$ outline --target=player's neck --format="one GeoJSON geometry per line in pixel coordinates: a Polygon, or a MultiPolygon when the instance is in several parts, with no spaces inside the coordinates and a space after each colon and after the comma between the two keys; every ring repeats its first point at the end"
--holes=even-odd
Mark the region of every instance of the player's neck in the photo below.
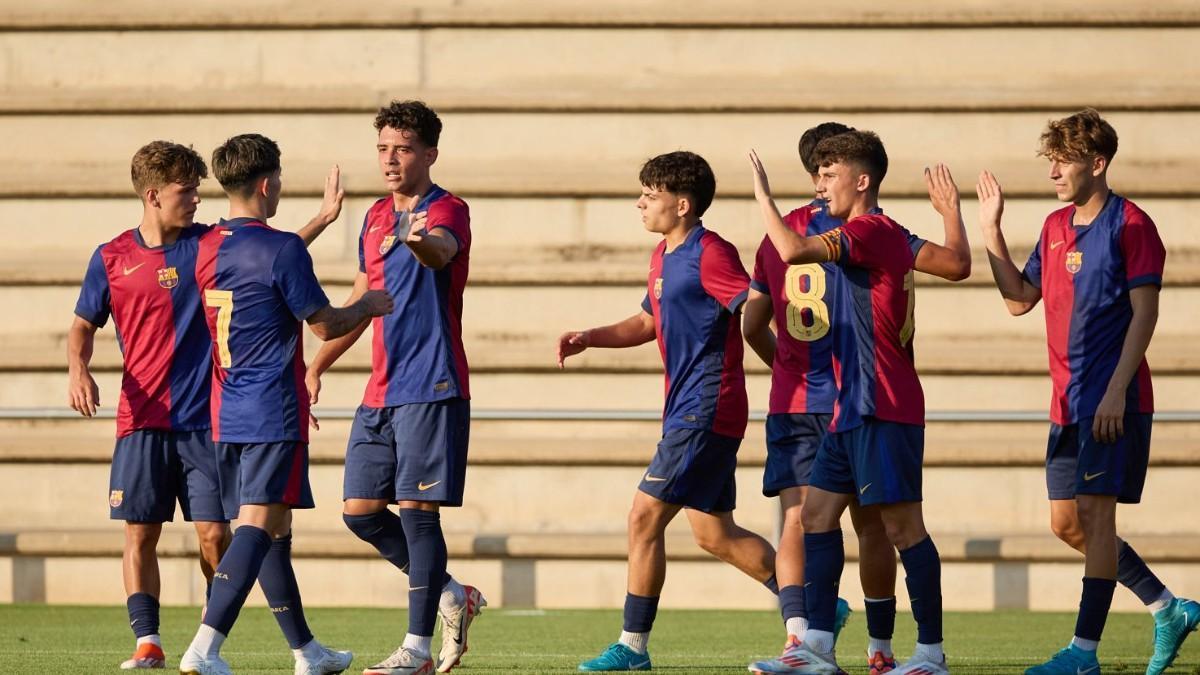
{"type": "Polygon", "coordinates": [[[1106,181],[1100,181],[1094,190],[1085,198],[1075,201],[1075,212],[1073,218],[1073,225],[1088,225],[1098,216],[1107,201],[1110,191],[1106,181]]]}
{"type": "Polygon", "coordinates": [[[872,195],[864,195],[854,202],[848,215],[845,220],[848,221],[861,216],[869,214],[878,209],[878,200],[876,196],[872,195]]]}
{"type": "Polygon", "coordinates": [[[666,243],[666,252],[671,252],[685,241],[694,228],[698,226],[700,222],[698,219],[690,219],[681,221],[674,227],[663,233],[663,237],[666,243]]]}
{"type": "Polygon", "coordinates": [[[429,192],[433,185],[431,178],[427,177],[414,188],[408,191],[403,192],[399,191],[392,193],[393,197],[393,206],[395,211],[405,211],[422,197],[429,192]]]}
{"type": "Polygon", "coordinates": [[[247,201],[230,199],[227,220],[232,220],[242,218],[255,220],[266,224],[268,217],[268,210],[266,204],[257,200],[247,201]]]}
{"type": "Polygon", "coordinates": [[[145,214],[137,230],[145,246],[155,248],[172,244],[178,239],[181,229],[164,225],[156,219],[145,214]]]}

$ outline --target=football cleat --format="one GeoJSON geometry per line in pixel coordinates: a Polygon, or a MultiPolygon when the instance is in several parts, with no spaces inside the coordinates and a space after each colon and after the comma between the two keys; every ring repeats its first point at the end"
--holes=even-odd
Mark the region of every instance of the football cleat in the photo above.
{"type": "Polygon", "coordinates": [[[949,671],[944,657],[940,662],[934,662],[926,658],[914,655],[910,660],[890,671],[894,675],[949,675],[949,671]]]}
{"type": "Polygon", "coordinates": [[[1025,675],[1100,675],[1101,671],[1095,652],[1081,649],[1073,645],[1069,645],[1055,654],[1045,663],[1030,668],[1025,671],[1025,675]]]}
{"type": "Polygon", "coordinates": [[[1200,623],[1200,602],[1175,597],[1167,607],[1154,614],[1155,627],[1154,632],[1154,652],[1146,671],[1146,675],[1159,675],[1172,665],[1185,639],[1200,623]]]}
{"type": "Polygon", "coordinates": [[[435,672],[432,659],[426,656],[422,656],[402,646],[381,662],[363,671],[363,675],[431,675],[435,672]]]}
{"type": "Polygon", "coordinates": [[[622,643],[618,642],[612,644],[596,658],[580,663],[578,667],[578,671],[591,672],[634,671],[651,670],[651,661],[648,654],[640,654],[622,643]]]}
{"type": "Polygon", "coordinates": [[[228,663],[223,660],[219,655],[205,656],[197,653],[190,649],[180,658],[179,671],[181,675],[234,675],[228,663]]]}
{"type": "Polygon", "coordinates": [[[757,675],[798,674],[840,675],[844,673],[837,665],[833,654],[823,655],[807,649],[793,636],[789,636],[788,646],[780,657],[773,659],[753,663],[748,666],[748,670],[757,675]]]}
{"type": "Polygon", "coordinates": [[[439,606],[439,614],[442,624],[442,646],[437,663],[437,671],[444,673],[457,666],[468,648],[467,638],[468,630],[474,618],[482,612],[482,608],[487,606],[487,601],[478,589],[472,586],[464,586],[466,600],[464,604],[447,609],[439,606]]]}
{"type": "Polygon", "coordinates": [[[834,639],[835,646],[840,633],[847,623],[852,610],[848,602],[842,598],[838,598],[837,602],[833,632],[834,639]]]}
{"type": "Polygon", "coordinates": [[[897,663],[894,656],[885,656],[881,651],[877,651],[872,655],[868,655],[869,675],[882,675],[897,669],[897,663]]]}
{"type": "Polygon", "coordinates": [[[344,672],[349,666],[353,659],[353,653],[346,651],[335,651],[321,645],[322,654],[320,659],[312,661],[303,656],[296,659],[294,675],[331,675],[344,672]]]}
{"type": "Polygon", "coordinates": [[[137,669],[161,669],[165,667],[165,656],[161,646],[150,642],[147,642],[137,646],[137,647],[131,658],[121,663],[120,668],[124,670],[137,669]]]}

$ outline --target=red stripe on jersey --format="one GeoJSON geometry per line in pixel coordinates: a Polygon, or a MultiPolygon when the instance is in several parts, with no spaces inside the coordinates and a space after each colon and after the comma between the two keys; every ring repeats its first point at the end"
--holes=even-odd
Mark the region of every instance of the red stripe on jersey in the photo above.
{"type": "MultiPolygon", "coordinates": [[[[204,307],[205,319],[211,335],[216,335],[217,309],[209,307],[205,298],[205,289],[213,287],[215,283],[216,263],[219,250],[226,237],[223,233],[228,228],[214,227],[211,231],[202,236],[199,243],[196,266],[196,280],[200,295],[200,301],[204,307]]],[[[212,431],[212,437],[216,439],[220,438],[220,426],[223,386],[225,379],[225,371],[220,365],[220,356],[218,346],[214,340],[211,348],[212,356],[212,383],[210,397],[210,404],[212,431]]]]}
{"type": "MultiPolygon", "coordinates": [[[[1075,300],[1073,274],[1055,274],[1051,283],[1043,283],[1043,302],[1046,315],[1062,319],[1046,321],[1050,376],[1054,382],[1070,382],[1072,370],[1069,355],[1071,324],[1069,319],[1073,314],[1075,300]]],[[[1057,227],[1047,227],[1039,244],[1043,267],[1057,270],[1066,268],[1068,253],[1074,252],[1076,244],[1076,232],[1069,222],[1059,222],[1057,227]]],[[[1068,388],[1063,386],[1052,395],[1050,414],[1051,420],[1061,424],[1072,416],[1068,388]]],[[[1053,215],[1058,218],[1069,219],[1072,209],[1062,209],[1053,215]]]]}

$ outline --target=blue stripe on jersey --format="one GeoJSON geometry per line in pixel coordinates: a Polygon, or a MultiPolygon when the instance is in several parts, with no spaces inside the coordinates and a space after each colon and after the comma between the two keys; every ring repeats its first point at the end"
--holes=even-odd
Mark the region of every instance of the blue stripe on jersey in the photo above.
{"type": "Polygon", "coordinates": [[[164,249],[165,267],[175,268],[175,286],[171,295],[175,326],[174,354],[169,375],[171,396],[171,422],[173,428],[186,430],[208,428],[211,424],[209,400],[211,376],[211,341],[203,314],[195,274],[199,237],[209,228],[202,226],[194,226],[186,231],[175,244],[164,249]]]}

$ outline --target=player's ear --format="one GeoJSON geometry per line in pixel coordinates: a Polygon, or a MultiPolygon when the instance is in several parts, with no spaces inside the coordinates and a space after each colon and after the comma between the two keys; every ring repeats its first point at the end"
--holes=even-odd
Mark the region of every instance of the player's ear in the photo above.
{"type": "Polygon", "coordinates": [[[689,212],[693,210],[693,206],[690,195],[685,194],[681,194],[677,196],[676,212],[677,216],[681,218],[686,217],[689,212]]]}
{"type": "Polygon", "coordinates": [[[425,158],[427,166],[432,166],[436,162],[439,155],[438,147],[432,147],[425,150],[425,158]]]}
{"type": "Polygon", "coordinates": [[[859,192],[868,192],[872,186],[871,176],[867,173],[859,173],[856,184],[856,190],[859,192]]]}
{"type": "Polygon", "coordinates": [[[158,188],[150,187],[143,192],[143,201],[150,206],[157,208],[161,208],[161,203],[159,199],[159,192],[158,188]]]}
{"type": "Polygon", "coordinates": [[[255,186],[255,194],[264,198],[269,197],[269,185],[271,176],[269,174],[258,179],[255,186]]]}
{"type": "Polygon", "coordinates": [[[1108,164],[1108,159],[1101,155],[1098,155],[1093,158],[1091,168],[1093,177],[1097,177],[1101,175],[1106,171],[1108,164]]]}

